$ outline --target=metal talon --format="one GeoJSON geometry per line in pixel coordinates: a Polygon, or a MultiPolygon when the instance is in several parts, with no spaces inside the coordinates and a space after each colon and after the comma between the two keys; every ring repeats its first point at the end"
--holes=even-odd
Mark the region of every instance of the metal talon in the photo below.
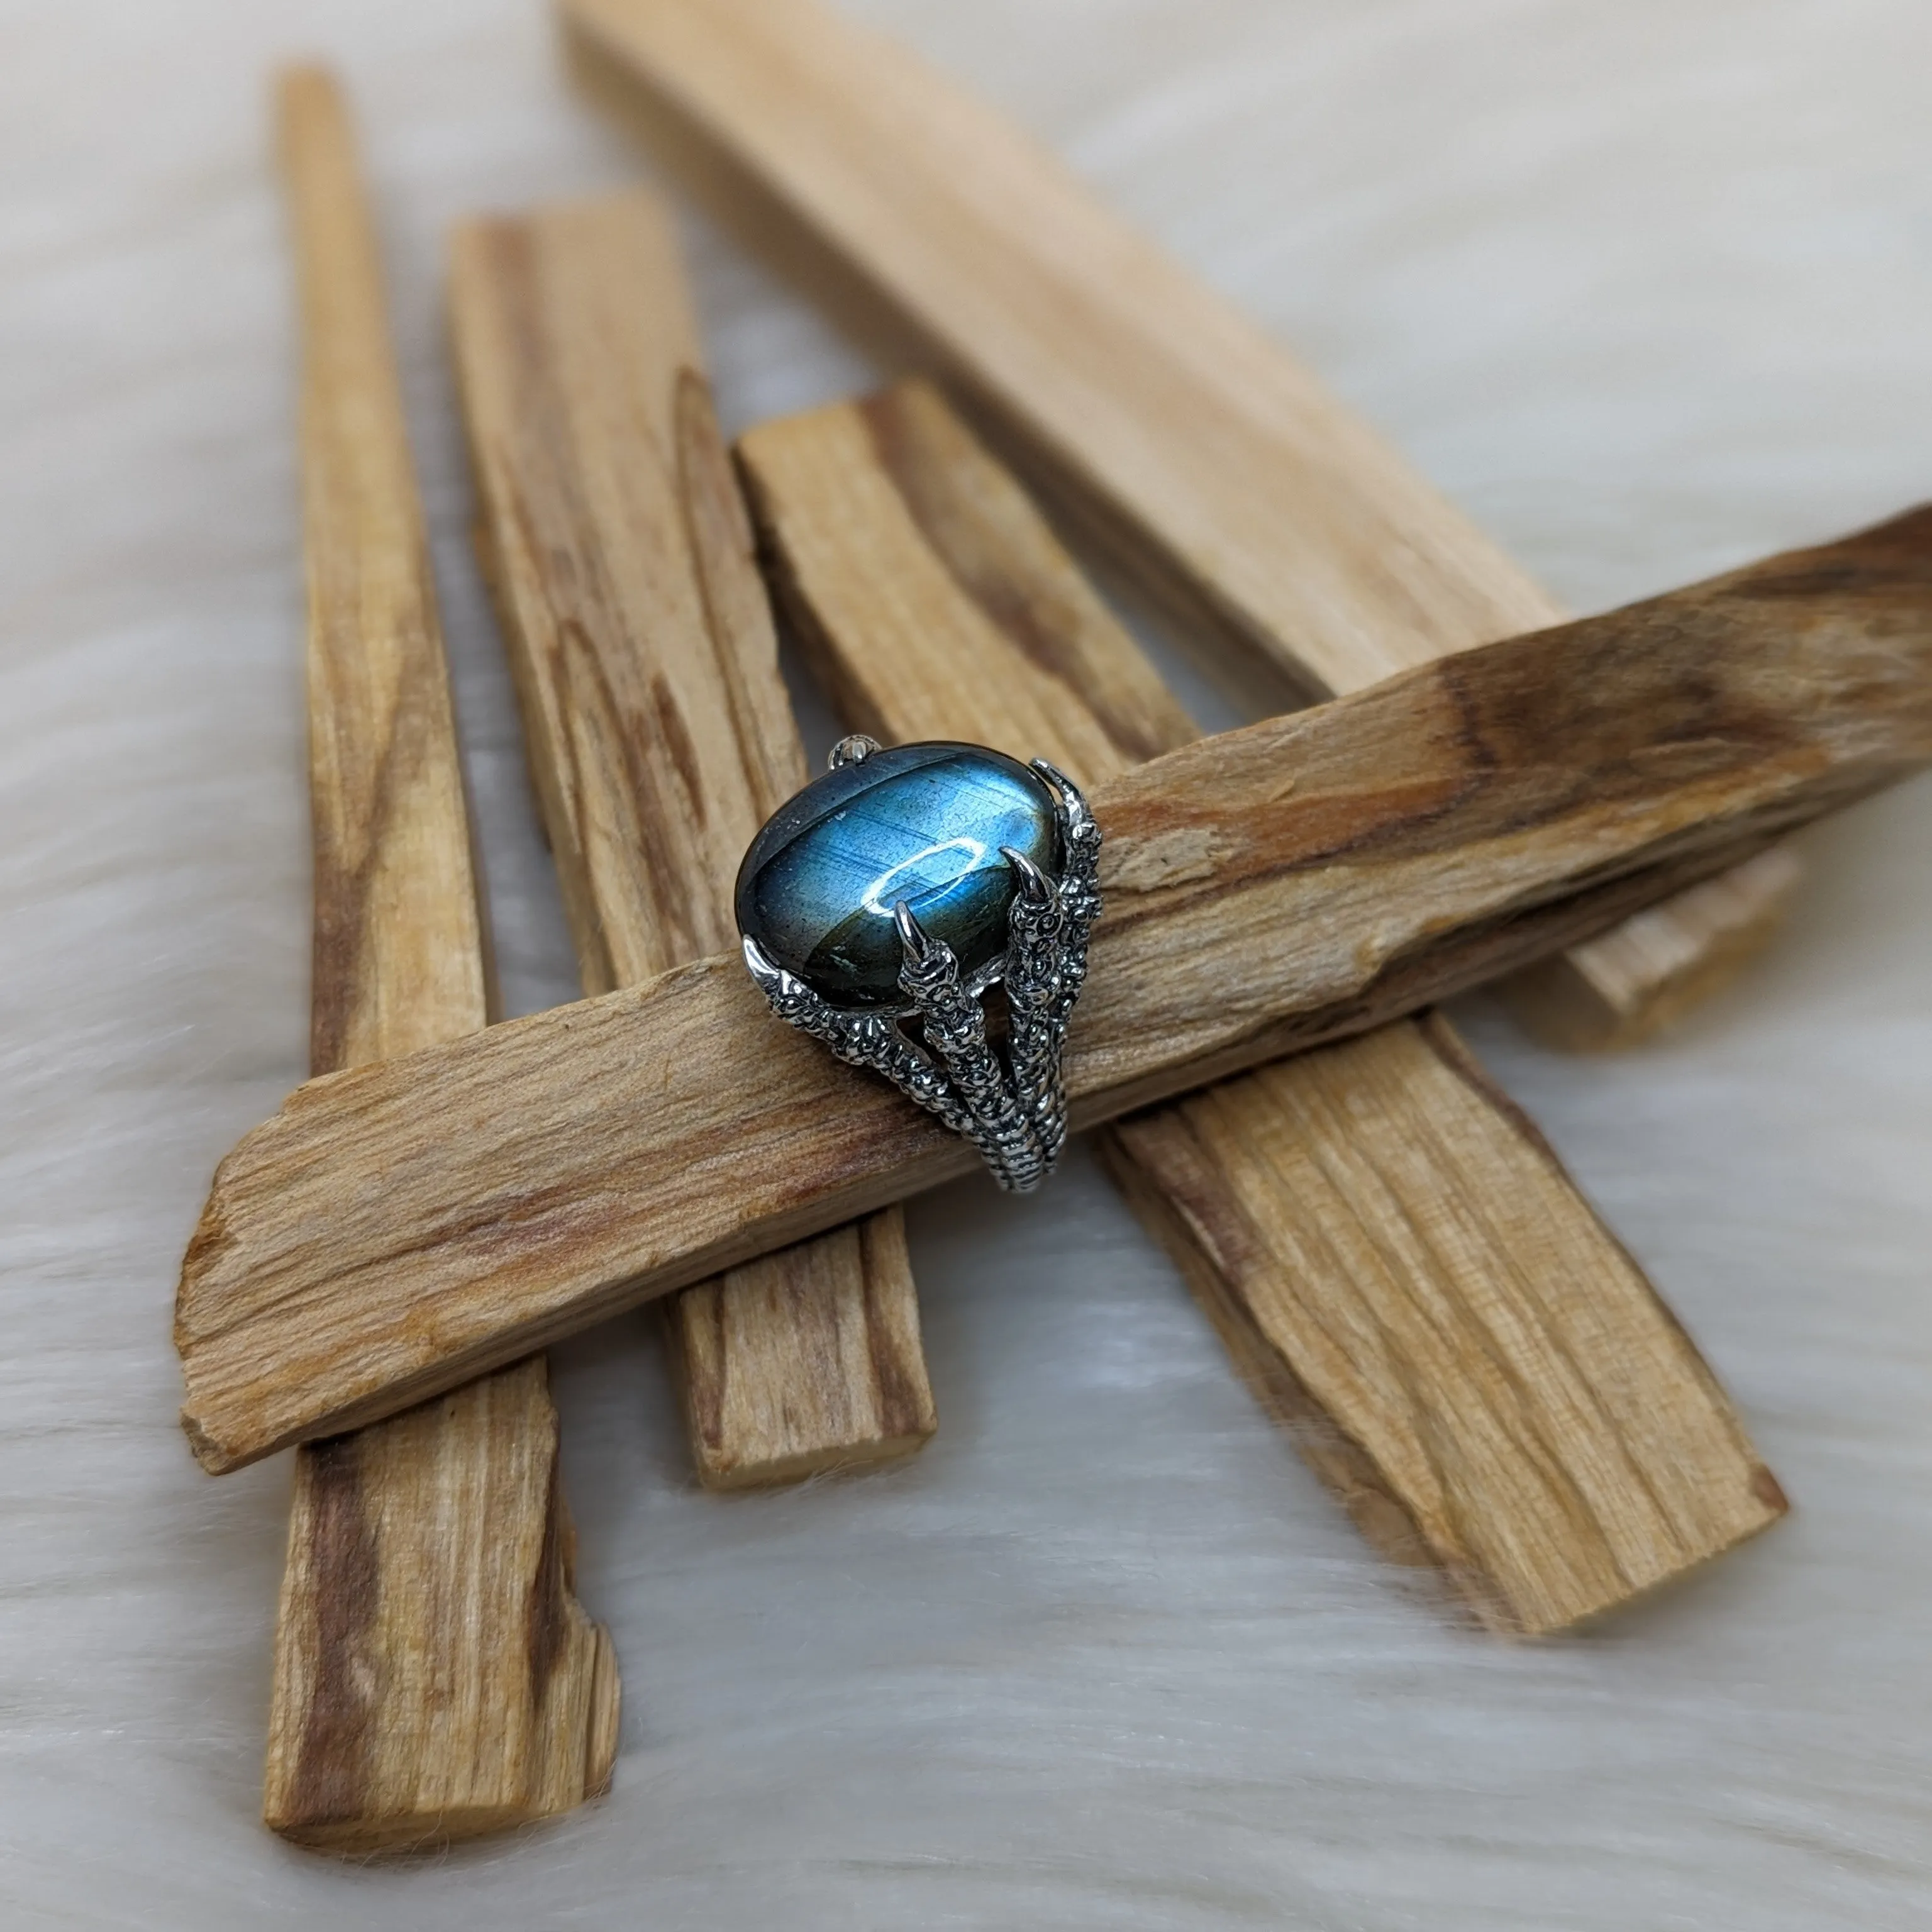
{"type": "Polygon", "coordinates": [[[742,938],[742,950],[746,965],[757,983],[767,992],[789,976],[772,961],[754,939],[747,936],[742,938]]]}
{"type": "MultiPolygon", "coordinates": [[[[1004,1190],[1031,1193],[1052,1171],[1067,1138],[1066,1096],[1060,1062],[1069,1018],[1085,976],[1087,938],[1101,904],[1095,867],[1101,832],[1077,787],[1046,760],[1034,760],[1031,767],[1051,792],[1060,850],[1056,874],[1050,874],[1016,847],[999,848],[1012,879],[1004,952],[964,972],[953,948],[927,930],[905,899],[893,904],[892,916],[902,957],[897,982],[904,1004],[867,1009],[836,1005],[743,935],[746,964],[778,1017],[817,1039],[842,1060],[872,1070],[975,1146],[1004,1190]],[[1004,996],[1004,1024],[990,1027],[983,1000],[997,988],[1004,996]]],[[[856,734],[834,748],[833,769],[862,762],[880,752],[876,741],[856,734]]]]}
{"type": "Polygon", "coordinates": [[[865,734],[853,734],[844,738],[834,746],[829,757],[828,768],[835,770],[863,762],[882,748],[878,741],[865,734]]]}
{"type": "Polygon", "coordinates": [[[934,943],[919,922],[907,901],[900,900],[893,905],[893,922],[908,963],[922,968],[933,958],[938,949],[934,943]]]}
{"type": "Polygon", "coordinates": [[[1000,851],[1020,880],[1021,902],[1038,912],[1057,908],[1060,898],[1057,887],[1024,854],[1012,847],[1002,846],[1000,851]]]}

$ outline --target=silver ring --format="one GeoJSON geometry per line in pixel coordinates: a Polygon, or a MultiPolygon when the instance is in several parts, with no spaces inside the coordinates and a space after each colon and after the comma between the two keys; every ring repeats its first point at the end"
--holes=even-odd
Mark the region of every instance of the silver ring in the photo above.
{"type": "Polygon", "coordinates": [[[1052,1172],[1068,1129],[1061,1057],[1069,1021],[1085,977],[1088,934],[1101,907],[1096,870],[1101,832],[1077,787],[1043,759],[1025,765],[985,747],[958,743],[914,744],[884,751],[870,737],[850,736],[833,750],[830,769],[778,809],[752,842],[738,874],[735,906],[746,964],[778,1017],[822,1042],[842,1060],[876,1071],[974,1144],[1003,1189],[1030,1192],[1052,1172]]]}

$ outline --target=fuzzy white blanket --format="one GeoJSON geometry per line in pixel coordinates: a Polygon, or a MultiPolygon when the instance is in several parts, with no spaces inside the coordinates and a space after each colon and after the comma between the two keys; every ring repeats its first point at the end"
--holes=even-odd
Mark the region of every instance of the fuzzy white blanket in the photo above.
{"type": "MultiPolygon", "coordinates": [[[[1511,1648],[1475,1635],[1370,1555],[1235,1382],[1204,1321],[1088,1162],[1030,1204],[964,1184],[917,1204],[911,1220],[943,1432],[910,1468],[766,1498],[708,1499],[689,1484],[651,1321],[617,1322],[556,1358],[586,1601],[615,1632],[627,1699],[614,1792],[560,1826],[406,1869],[346,1868],[288,1850],[256,1822],[286,1461],[210,1482],[176,1432],[172,1272],[214,1160],[302,1072],[308,921],[290,324],[263,87],[278,58],[326,52],[352,85],[379,190],[512,1005],[551,1004],[574,988],[554,887],[533,831],[505,674],[466,544],[466,493],[438,316],[442,235],[458,214],[612,184],[639,164],[565,92],[539,0],[8,0],[0,8],[0,1921],[10,1928],[1190,1928],[1426,1932],[1904,1932],[1932,1923],[1932,788],[1912,787],[1809,837],[1812,872],[1785,939],[1745,985],[1658,1047],[1607,1065],[1540,1055],[1480,1004],[1471,1029],[1708,1348],[1797,1506],[1786,1526],[1684,1587],[1573,1641],[1511,1648]]],[[[1932,8],[1899,0],[846,0],[971,80],[1305,355],[1568,599],[1592,608],[1903,507],[1932,485],[1932,8]]],[[[737,424],[860,386],[864,365],[757,265],[694,222],[691,240],[724,407],[737,424]]]]}

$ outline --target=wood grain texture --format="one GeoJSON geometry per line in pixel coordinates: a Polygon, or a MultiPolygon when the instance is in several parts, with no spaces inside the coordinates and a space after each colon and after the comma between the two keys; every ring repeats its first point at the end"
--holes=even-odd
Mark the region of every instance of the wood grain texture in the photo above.
{"type": "MultiPolygon", "coordinates": [[[[653,196],[635,194],[466,226],[457,236],[452,295],[458,362],[483,510],[482,535],[520,694],[527,748],[589,994],[634,984],[736,944],[730,894],[740,857],[764,819],[807,780],[806,763],[778,668],[776,636],[742,504],[703,380],[701,353],[668,214],[653,196]]],[[[668,1305],[674,1359],[697,1472],[709,1486],[743,1487],[896,1459],[921,1448],[937,1426],[899,1208],[874,1230],[842,1229],[688,1289],[668,1305]]]]}
{"type": "MultiPolygon", "coordinates": [[[[1330,705],[1202,741],[1094,788],[1108,909],[1094,933],[1090,980],[1067,1045],[1074,1125],[1090,1126],[1287,1054],[1364,1031],[1570,945],[1761,849],[1784,830],[1868,794],[1932,760],[1932,510],[1831,545],[1786,555],[1622,611],[1458,656],[1330,705]]],[[[886,1084],[843,1066],[770,1016],[739,961],[728,956],[415,1055],[312,1081],[224,1160],[184,1262],[175,1330],[188,1387],[183,1424],[206,1467],[232,1468],[291,1442],[372,1420],[603,1317],[851,1219],[971,1167],[972,1152],[886,1084]]]]}
{"type": "Polygon", "coordinates": [[[290,75],[280,94],[282,152],[298,267],[304,356],[301,422],[308,610],[307,680],[314,878],[311,1067],[316,1073],[408,1052],[482,1027],[488,1021],[486,949],[434,586],[385,313],[380,266],[343,101],[325,74],[307,70],[290,75]]]}
{"type": "MultiPolygon", "coordinates": [[[[1486,1622],[1510,1633],[1545,1633],[1606,1610],[1768,1526],[1784,1504],[1720,1388],[1642,1274],[1578,1193],[1540,1136],[1486,1082],[1438,1016],[1286,1061],[1102,1131],[1108,1165],[1216,1322],[1238,1364],[1378,1545],[1436,1564],[1486,1622]]],[[[957,736],[1049,760],[1090,784],[1198,735],[1018,489],[928,386],[918,382],[757,428],[740,446],[768,554],[848,719],[890,742],[957,736]]]]}
{"type": "Polygon", "coordinates": [[[1107,1150],[1114,1175],[1177,1262],[1254,1388],[1374,1544],[1396,1559],[1436,1564],[1486,1625],[1510,1634],[1544,1634],[1622,1604],[1771,1526],[1788,1507],[1717,1382],[1636,1267],[1606,1232],[1534,1129],[1494,1090],[1442,1018],[1433,1016],[1283,1063],[1118,1125],[1107,1150]]]}
{"type": "MultiPolygon", "coordinates": [[[[1043,148],[908,52],[814,0],[559,0],[588,71],[634,97],[637,82],[752,176],[888,302],[1009,436],[1057,502],[1192,631],[1220,634],[1322,695],[1347,694],[1437,656],[1562,619],[1547,593],[1276,343],[1103,206],[1043,148]]],[[[1772,928],[1794,872],[1763,868],[1729,895],[1756,907],[1747,921],[1709,894],[1650,910],[1643,934],[1580,960],[1564,988],[1570,1022],[1556,1030],[1607,1046],[1657,1028],[1727,980],[1772,928]]],[[[1547,984],[1534,1005],[1551,1032],[1547,984]]]]}
{"type": "Polygon", "coordinates": [[[616,1754],[620,1693],[615,1655],[606,1631],[590,1622],[574,1596],[574,1538],[558,1480],[558,1427],[542,1358],[532,1358],[381,1424],[300,1451],[278,1643],[266,1813],[270,1826],[299,1843],[346,1853],[424,1850],[565,1812],[606,1789],[616,1754]]]}
{"type": "MultiPolygon", "coordinates": [[[[530,1360],[379,1426],[300,1452],[277,1635],[264,1809],[272,1828],[309,1846],[363,1853],[446,1843],[564,1811],[604,1788],[615,1753],[619,1688],[612,1646],[572,1594],[571,1532],[559,1483],[557,1426],[542,1360],[530,1360]]],[[[280,125],[299,265],[304,342],[303,464],[310,593],[310,771],[316,843],[314,1056],[321,1073],[473,1034],[488,1023],[484,942],[445,659],[371,233],[344,104],[326,74],[302,69],[284,81],[280,125]]]]}
{"type": "Polygon", "coordinates": [[[1106,1150],[1124,1190],[1174,1258],[1259,1397],[1286,1425],[1365,1534],[1391,1558],[1434,1564],[1486,1625],[1508,1634],[1546,1634],[1613,1608],[1769,1527],[1787,1507],[1721,1388],[1632,1260],[1610,1236],[1532,1126],[1491,1085],[1438,1016],[1300,1057],[1119,1124],[1106,1150]]]}

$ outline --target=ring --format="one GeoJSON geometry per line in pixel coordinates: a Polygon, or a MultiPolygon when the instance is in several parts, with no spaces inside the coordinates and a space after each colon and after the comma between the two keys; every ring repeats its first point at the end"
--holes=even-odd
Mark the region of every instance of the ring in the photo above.
{"type": "Polygon", "coordinates": [[[1101,907],[1095,872],[1101,832],[1077,787],[1043,759],[1026,765],[986,747],[946,742],[885,748],[860,735],[835,747],[828,770],[779,808],[752,839],[736,879],[734,908],[746,964],[778,1016],[820,1041],[842,1060],[879,1072],[975,1146],[1004,1190],[1030,1192],[1051,1174],[1066,1139],[1066,1102],[1060,1062],[1069,1019],[1085,977],[1088,934],[1101,907]],[[990,1011],[984,998],[997,986],[1004,998],[990,1011]]]}

